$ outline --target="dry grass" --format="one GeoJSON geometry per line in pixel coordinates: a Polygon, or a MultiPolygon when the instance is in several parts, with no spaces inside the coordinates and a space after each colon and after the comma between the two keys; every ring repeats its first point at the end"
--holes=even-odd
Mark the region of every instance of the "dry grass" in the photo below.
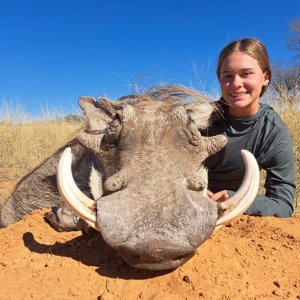
{"type": "Polygon", "coordinates": [[[32,168],[46,157],[48,156],[62,145],[73,137],[75,132],[79,129],[81,124],[75,123],[60,122],[46,121],[47,122],[39,121],[26,124],[2,123],[0,125],[0,133],[2,141],[0,147],[0,162],[1,168],[11,169],[12,170],[16,169],[14,176],[18,176],[32,168]]]}
{"type": "Polygon", "coordinates": [[[24,123],[13,123],[9,121],[0,122],[0,134],[1,138],[0,149],[0,203],[7,197],[13,185],[21,178],[32,169],[53,153],[57,149],[71,139],[83,124],[79,122],[53,121],[39,121],[24,123]]]}
{"type": "Polygon", "coordinates": [[[295,202],[295,207],[297,212],[300,212],[300,188],[299,190],[300,182],[300,131],[299,127],[300,121],[300,112],[299,108],[296,108],[295,105],[289,104],[289,106],[288,104],[283,112],[281,109],[277,108],[278,113],[280,114],[283,120],[288,127],[290,131],[292,137],[294,153],[295,164],[296,186],[297,186],[295,196],[296,201],[295,202]]]}

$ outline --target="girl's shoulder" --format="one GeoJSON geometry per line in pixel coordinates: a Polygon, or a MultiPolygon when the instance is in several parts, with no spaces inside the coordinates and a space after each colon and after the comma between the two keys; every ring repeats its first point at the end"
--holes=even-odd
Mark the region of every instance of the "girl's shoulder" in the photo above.
{"type": "Polygon", "coordinates": [[[260,104],[259,114],[259,118],[263,119],[263,121],[271,124],[279,128],[285,128],[286,126],[284,122],[280,116],[270,105],[263,103],[260,104]]]}

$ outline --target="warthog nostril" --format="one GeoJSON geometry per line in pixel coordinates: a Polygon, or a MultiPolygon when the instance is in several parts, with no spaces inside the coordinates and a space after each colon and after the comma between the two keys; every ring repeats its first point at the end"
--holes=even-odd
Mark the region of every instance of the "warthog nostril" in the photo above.
{"type": "Polygon", "coordinates": [[[133,255],[131,258],[132,262],[135,264],[136,264],[140,263],[141,259],[139,255],[133,255]]]}

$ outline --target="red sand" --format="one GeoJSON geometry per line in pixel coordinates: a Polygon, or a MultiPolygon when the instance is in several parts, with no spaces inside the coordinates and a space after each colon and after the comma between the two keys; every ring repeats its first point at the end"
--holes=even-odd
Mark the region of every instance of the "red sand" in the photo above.
{"type": "Polygon", "coordinates": [[[23,221],[0,230],[1,249],[0,254],[0,299],[139,299],[300,299],[300,215],[287,219],[265,218],[243,216],[221,228],[199,248],[196,255],[182,267],[172,271],[160,273],[134,269],[125,264],[111,249],[107,247],[98,234],[84,235],[80,232],[59,233],[53,230],[43,219],[44,211],[37,211],[23,221]]]}

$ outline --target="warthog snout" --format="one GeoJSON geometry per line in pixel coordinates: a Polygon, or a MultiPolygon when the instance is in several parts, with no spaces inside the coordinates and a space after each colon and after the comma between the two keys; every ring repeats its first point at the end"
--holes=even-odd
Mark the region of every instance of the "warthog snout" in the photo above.
{"type": "Polygon", "coordinates": [[[215,229],[215,225],[218,217],[217,204],[213,201],[204,197],[199,196],[196,192],[187,190],[183,183],[180,185],[170,186],[169,190],[162,194],[158,195],[152,187],[152,192],[144,194],[131,186],[123,190],[101,198],[97,202],[97,227],[104,239],[112,248],[116,249],[121,257],[131,265],[137,268],[150,269],[171,269],[179,266],[193,255],[197,247],[205,241],[215,229]]]}
{"type": "Polygon", "coordinates": [[[119,253],[124,260],[129,264],[137,268],[146,269],[160,270],[165,269],[172,269],[177,267],[181,265],[193,256],[195,252],[195,249],[189,245],[179,245],[167,240],[157,240],[149,239],[151,240],[146,240],[135,243],[127,242],[119,246],[118,249],[119,253]]]}

